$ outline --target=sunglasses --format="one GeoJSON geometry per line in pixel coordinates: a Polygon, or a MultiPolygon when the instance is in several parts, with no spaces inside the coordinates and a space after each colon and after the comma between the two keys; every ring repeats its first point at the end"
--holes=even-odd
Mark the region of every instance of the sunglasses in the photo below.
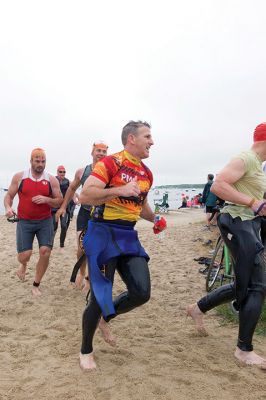
{"type": "Polygon", "coordinates": [[[58,172],[61,173],[66,173],[66,171],[59,170],[58,172]]]}

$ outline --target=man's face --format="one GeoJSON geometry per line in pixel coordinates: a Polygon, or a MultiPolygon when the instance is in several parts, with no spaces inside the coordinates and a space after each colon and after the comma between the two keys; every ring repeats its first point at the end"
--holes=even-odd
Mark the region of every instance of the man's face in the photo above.
{"type": "Polygon", "coordinates": [[[32,169],[35,173],[40,174],[44,171],[46,163],[46,159],[45,156],[33,156],[31,160],[31,165],[32,169]]]}
{"type": "Polygon", "coordinates": [[[93,164],[94,164],[100,160],[107,155],[107,149],[98,147],[95,147],[92,152],[93,164]]]}
{"type": "Polygon", "coordinates": [[[57,175],[61,181],[62,180],[66,177],[65,176],[66,172],[64,168],[60,169],[58,169],[57,171],[57,175]]]}
{"type": "Polygon", "coordinates": [[[136,156],[141,159],[149,158],[149,154],[150,148],[154,143],[152,137],[151,132],[149,128],[145,126],[141,126],[143,127],[138,128],[138,132],[136,136],[134,136],[133,140],[134,146],[134,150],[135,156],[136,156]]]}

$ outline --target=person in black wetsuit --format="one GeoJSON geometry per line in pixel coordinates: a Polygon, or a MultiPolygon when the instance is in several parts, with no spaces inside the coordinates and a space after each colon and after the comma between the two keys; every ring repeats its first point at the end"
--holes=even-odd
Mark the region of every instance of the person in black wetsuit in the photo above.
{"type": "MultiPolygon", "coordinates": [[[[60,216],[60,224],[61,228],[60,237],[60,247],[61,251],[64,248],[66,235],[71,219],[71,214],[73,206],[73,203],[75,207],[75,203],[72,198],[69,203],[67,205],[65,214],[60,216]]],[[[56,177],[58,181],[60,186],[60,190],[64,198],[68,188],[70,184],[70,180],[65,177],[66,171],[64,166],[60,165],[57,169],[57,173],[56,177]]],[[[54,228],[54,236],[55,236],[58,228],[58,224],[59,222],[55,217],[56,211],[57,213],[58,208],[53,208],[52,211],[53,220],[54,228]]],[[[75,199],[75,194],[74,197],[75,199]]]]}
{"type": "MultiPolygon", "coordinates": [[[[75,173],[74,179],[70,184],[68,188],[64,197],[64,201],[59,209],[56,214],[57,221],[61,216],[65,215],[67,210],[67,206],[75,194],[76,190],[81,186],[83,187],[84,183],[91,173],[93,168],[97,162],[107,155],[108,146],[102,141],[98,141],[93,144],[91,153],[92,159],[92,163],[78,169],[75,173]]],[[[77,217],[77,260],[82,256],[83,252],[80,246],[79,239],[81,232],[87,228],[87,225],[90,218],[90,214],[92,209],[92,206],[88,204],[81,204],[77,217]]],[[[80,289],[83,289],[86,294],[90,287],[88,279],[88,276],[86,276],[86,259],[81,266],[77,275],[75,283],[76,287],[80,289]]]]}
{"type": "Polygon", "coordinates": [[[122,142],[125,150],[104,158],[97,163],[85,184],[80,195],[81,203],[94,205],[91,219],[88,224],[88,229],[83,241],[85,251],[88,261],[91,285],[91,290],[89,302],[83,313],[82,330],[82,343],[80,355],[80,367],[85,370],[91,370],[97,368],[94,360],[92,342],[98,323],[106,341],[112,345],[116,342],[109,334],[108,321],[120,314],[126,313],[147,302],[150,297],[150,277],[148,265],[149,258],[139,241],[134,226],[140,217],[154,223],[154,233],[158,233],[166,227],[166,223],[164,219],[157,220],[147,201],[147,196],[152,184],[152,174],[148,167],[142,163],[142,159],[148,158],[153,141],[149,124],[141,121],[131,121],[122,129],[122,142]],[[116,269],[128,289],[119,295],[112,302],[112,284],[116,269]]]}
{"type": "Polygon", "coordinates": [[[247,365],[254,365],[266,371],[266,359],[253,352],[252,338],[260,316],[266,293],[266,279],[264,258],[263,254],[266,235],[266,226],[265,222],[266,210],[264,195],[266,188],[266,178],[262,170],[262,162],[266,160],[266,122],[257,126],[253,134],[254,143],[250,150],[244,151],[231,160],[219,174],[211,189],[216,195],[227,202],[218,217],[218,223],[223,239],[229,250],[234,263],[235,279],[234,284],[224,285],[209,293],[198,301],[187,308],[187,312],[193,319],[199,333],[206,335],[207,333],[203,323],[203,316],[206,312],[223,303],[232,301],[234,306],[239,312],[239,331],[237,345],[234,355],[240,364],[247,365]]]}

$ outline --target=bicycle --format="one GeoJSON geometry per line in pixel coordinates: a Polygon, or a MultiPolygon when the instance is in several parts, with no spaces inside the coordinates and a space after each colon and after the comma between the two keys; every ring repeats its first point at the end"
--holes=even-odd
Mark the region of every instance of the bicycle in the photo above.
{"type": "Polygon", "coordinates": [[[234,271],[232,259],[229,252],[228,248],[224,242],[221,236],[219,236],[216,244],[213,256],[212,256],[206,277],[206,291],[209,292],[222,285],[230,283],[234,280],[234,271]]]}
{"type": "MultiPolygon", "coordinates": [[[[220,235],[217,240],[216,246],[209,266],[206,278],[206,291],[209,292],[219,286],[230,283],[234,281],[234,273],[233,262],[229,252],[228,248],[220,235]]],[[[263,202],[255,213],[253,214],[258,215],[261,210],[266,204],[266,202],[263,202]]],[[[266,255],[263,251],[262,256],[265,263],[266,261],[266,255]]]]}

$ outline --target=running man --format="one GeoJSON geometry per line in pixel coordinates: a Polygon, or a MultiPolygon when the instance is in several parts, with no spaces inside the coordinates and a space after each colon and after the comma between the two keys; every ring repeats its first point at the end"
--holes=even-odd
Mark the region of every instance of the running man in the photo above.
{"type": "Polygon", "coordinates": [[[266,178],[262,170],[262,162],[266,160],[266,122],[257,126],[254,132],[254,142],[250,150],[244,151],[231,160],[218,175],[211,189],[218,197],[228,201],[218,217],[218,224],[223,238],[229,249],[234,262],[235,276],[235,283],[222,286],[218,288],[187,308],[188,315],[192,317],[199,332],[206,335],[207,333],[203,323],[203,317],[206,312],[223,303],[233,301],[233,305],[239,312],[239,331],[237,345],[234,355],[241,365],[254,365],[262,369],[266,370],[266,359],[253,352],[252,340],[255,329],[261,313],[266,291],[266,282],[265,267],[262,256],[266,235],[265,224],[266,208],[263,198],[266,187],[266,178]]]}
{"type": "MultiPolygon", "coordinates": [[[[60,216],[60,225],[61,229],[60,236],[60,250],[63,251],[66,236],[67,232],[71,219],[71,213],[73,205],[77,204],[78,200],[78,196],[74,193],[73,199],[71,199],[69,203],[67,205],[65,214],[60,216]]],[[[70,180],[65,177],[66,171],[65,167],[63,165],[59,165],[57,169],[57,173],[56,178],[58,181],[60,186],[60,190],[64,198],[68,188],[70,184],[70,180]]],[[[54,235],[56,235],[56,233],[58,226],[59,221],[56,220],[55,215],[58,209],[59,208],[53,208],[52,211],[53,220],[54,228],[54,235]]]]}
{"type": "Polygon", "coordinates": [[[12,217],[15,213],[12,207],[14,197],[18,193],[19,201],[18,206],[17,241],[18,260],[20,265],[16,273],[20,280],[25,281],[26,268],[32,254],[32,249],[34,237],[36,236],[39,244],[39,259],[36,266],[35,278],[33,283],[32,292],[35,296],[42,295],[39,286],[48,266],[54,237],[53,228],[53,223],[51,213],[51,208],[60,206],[62,199],[59,184],[56,178],[45,171],[46,157],[44,150],[40,148],[32,150],[30,162],[31,166],[28,170],[16,173],[13,177],[7,193],[4,199],[4,204],[7,217],[12,217]]]}
{"type": "MultiPolygon", "coordinates": [[[[143,164],[141,160],[149,157],[150,148],[153,144],[149,123],[140,121],[131,121],[122,129],[122,142],[124,146],[124,151],[106,157],[97,163],[85,184],[80,195],[81,204],[93,204],[94,208],[83,243],[88,260],[91,288],[89,303],[83,314],[82,330],[83,334],[80,358],[80,367],[85,370],[91,370],[97,368],[94,360],[92,342],[98,323],[105,340],[111,344],[115,345],[115,340],[112,336],[107,322],[119,314],[125,313],[147,302],[150,297],[150,276],[148,266],[149,257],[139,242],[134,226],[140,217],[154,223],[155,215],[147,201],[147,196],[153,180],[151,171],[143,164]],[[127,287],[127,291],[120,294],[112,303],[112,285],[116,268],[127,287]]],[[[162,219],[154,225],[154,230],[157,234],[166,227],[166,220],[162,219]]]]}
{"type": "MultiPolygon", "coordinates": [[[[108,146],[104,143],[99,141],[94,143],[92,149],[91,156],[92,154],[92,163],[85,167],[81,168],[76,171],[74,179],[70,184],[65,194],[63,202],[60,208],[56,213],[56,219],[57,221],[66,214],[67,206],[75,194],[76,190],[81,186],[83,186],[86,180],[97,162],[107,155],[108,146]]],[[[77,218],[77,260],[82,256],[83,252],[80,246],[79,239],[81,232],[87,228],[88,222],[92,208],[92,206],[88,204],[82,204],[79,211],[77,218]]],[[[75,282],[76,286],[81,289],[84,283],[84,290],[86,293],[89,289],[89,285],[88,276],[85,277],[86,271],[86,259],[80,268],[80,269],[75,282]]]]}

